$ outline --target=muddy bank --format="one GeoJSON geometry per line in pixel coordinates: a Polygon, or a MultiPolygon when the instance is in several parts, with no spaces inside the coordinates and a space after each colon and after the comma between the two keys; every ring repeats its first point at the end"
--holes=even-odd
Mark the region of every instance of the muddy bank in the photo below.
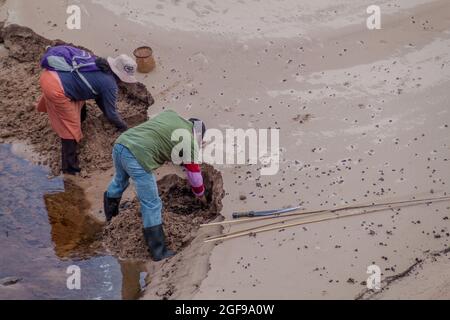
{"type": "MultiPolygon", "coordinates": [[[[15,25],[4,27],[0,24],[0,42],[7,51],[7,55],[0,55],[0,123],[0,141],[9,139],[22,140],[29,142],[42,157],[42,164],[47,165],[52,169],[53,174],[58,174],[60,170],[60,141],[49,125],[48,118],[45,113],[38,113],[34,108],[40,96],[39,76],[41,71],[39,60],[47,45],[65,44],[60,40],[50,40],[38,35],[28,28],[15,25]]],[[[112,167],[111,151],[113,143],[119,133],[105,118],[93,101],[88,101],[88,116],[82,127],[84,137],[80,145],[79,152],[81,166],[87,174],[97,169],[105,170],[112,167]]],[[[143,84],[138,83],[131,85],[120,85],[118,109],[124,120],[131,126],[144,122],[147,118],[147,110],[154,102],[152,97],[143,84]]]]}
{"type": "MultiPolygon", "coordinates": [[[[206,164],[202,166],[208,204],[205,208],[196,201],[186,180],[174,174],[165,176],[157,182],[163,205],[163,220],[168,246],[178,252],[185,247],[196,237],[199,225],[215,219],[219,214],[222,208],[222,199],[224,195],[222,178],[220,173],[211,166],[206,164]]],[[[138,200],[121,203],[120,214],[116,217],[105,227],[103,235],[104,246],[114,255],[123,258],[129,258],[146,259],[150,258],[144,241],[138,200]]]]}

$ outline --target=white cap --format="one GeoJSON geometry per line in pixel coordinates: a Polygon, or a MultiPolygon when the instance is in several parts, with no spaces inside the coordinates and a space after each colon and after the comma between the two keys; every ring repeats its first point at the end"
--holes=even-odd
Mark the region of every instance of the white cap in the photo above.
{"type": "Polygon", "coordinates": [[[130,83],[135,83],[138,81],[135,77],[137,66],[136,62],[132,58],[125,54],[122,54],[115,58],[109,57],[108,56],[107,60],[112,70],[123,82],[130,83]]]}

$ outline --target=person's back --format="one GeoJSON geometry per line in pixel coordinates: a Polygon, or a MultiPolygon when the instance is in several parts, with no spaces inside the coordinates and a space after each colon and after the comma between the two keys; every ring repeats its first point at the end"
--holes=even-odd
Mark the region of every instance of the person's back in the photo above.
{"type": "MultiPolygon", "coordinates": [[[[57,72],[60,78],[66,95],[73,100],[83,100],[96,99],[97,97],[85,83],[84,83],[76,72],[57,72]]],[[[113,74],[100,71],[92,71],[88,72],[82,72],[83,75],[95,91],[100,95],[105,92],[109,91],[116,95],[117,95],[118,87],[113,74]]]]}
{"type": "Polygon", "coordinates": [[[172,149],[180,142],[178,141],[172,141],[172,133],[178,129],[184,129],[188,131],[192,142],[191,146],[195,143],[192,134],[193,126],[192,122],[181,117],[174,111],[170,110],[166,110],[157,115],[153,118],[135,127],[128,130],[120,135],[116,142],[128,148],[145,170],[152,171],[156,169],[166,162],[171,160],[172,149]]]}
{"type": "Polygon", "coordinates": [[[65,95],[74,101],[82,101],[94,98],[98,106],[102,111],[108,120],[120,130],[124,132],[127,128],[126,123],[121,118],[117,111],[116,106],[118,95],[118,86],[115,77],[112,72],[96,71],[92,71],[90,72],[82,72],[83,77],[87,80],[89,84],[96,93],[96,94],[88,87],[76,72],[58,72],[58,75],[61,80],[62,85],[64,89],[65,95]]]}

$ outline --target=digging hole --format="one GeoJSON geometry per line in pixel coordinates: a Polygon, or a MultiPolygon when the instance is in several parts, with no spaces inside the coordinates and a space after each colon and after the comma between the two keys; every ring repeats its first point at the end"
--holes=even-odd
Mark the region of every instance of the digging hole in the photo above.
{"type": "MultiPolygon", "coordinates": [[[[202,168],[208,203],[205,207],[197,203],[186,180],[174,174],[165,176],[157,182],[163,206],[163,220],[167,243],[169,247],[177,252],[190,243],[195,236],[200,224],[206,223],[214,219],[219,215],[222,208],[222,199],[224,195],[222,175],[210,165],[204,164],[202,168]]],[[[105,227],[103,235],[105,247],[113,254],[121,258],[127,258],[146,259],[150,258],[144,241],[138,199],[122,203],[120,209],[120,213],[105,227]]]]}

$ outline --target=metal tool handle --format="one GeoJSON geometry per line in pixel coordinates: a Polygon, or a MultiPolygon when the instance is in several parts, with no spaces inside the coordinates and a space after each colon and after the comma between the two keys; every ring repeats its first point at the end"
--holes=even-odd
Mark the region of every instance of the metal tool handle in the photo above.
{"type": "Polygon", "coordinates": [[[233,219],[236,219],[244,217],[253,217],[255,213],[254,211],[248,211],[246,212],[234,212],[232,215],[233,219]]]}

